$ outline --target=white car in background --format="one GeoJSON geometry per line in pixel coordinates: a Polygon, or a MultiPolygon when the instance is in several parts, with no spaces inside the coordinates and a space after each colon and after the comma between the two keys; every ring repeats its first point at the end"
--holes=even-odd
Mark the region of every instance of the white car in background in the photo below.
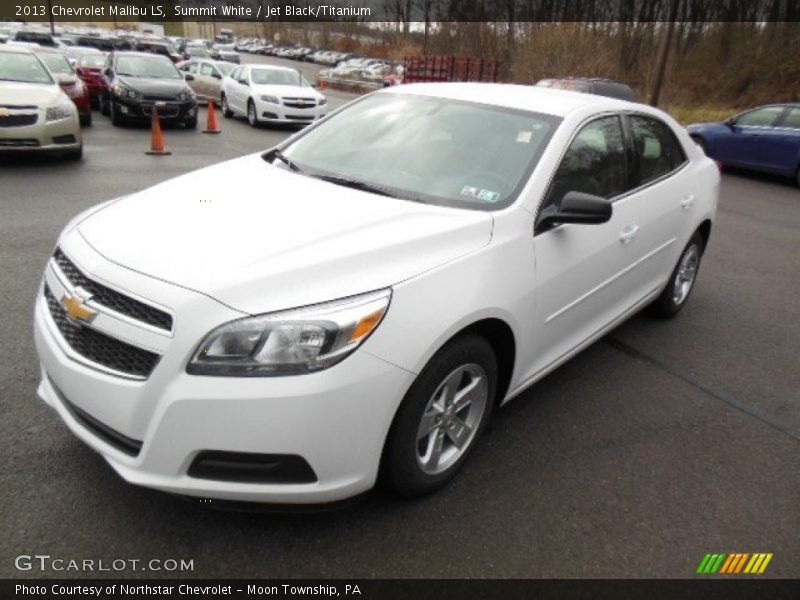
{"type": "Polygon", "coordinates": [[[5,44],[0,46],[0,151],[57,152],[69,159],[81,159],[83,147],[78,111],[74,103],[64,91],[42,61],[34,52],[23,46],[5,44]]]}
{"type": "Polygon", "coordinates": [[[392,491],[408,496],[432,492],[453,476],[473,450],[495,407],[510,400],[627,318],[648,306],[659,317],[673,316],[684,307],[693,288],[715,215],[720,177],[717,167],[666,112],[641,104],[561,90],[485,83],[440,83],[403,86],[367,95],[266,152],[234,159],[96,206],[75,217],[61,233],[35,302],[35,340],[41,367],[39,394],[77,436],[97,451],[126,481],[166,491],[209,498],[284,503],[326,503],[366,492],[381,478],[392,491]]]}
{"type": "Polygon", "coordinates": [[[246,116],[251,126],[257,126],[261,123],[310,123],[320,119],[327,114],[327,101],[324,95],[317,91],[298,70],[285,67],[262,65],[244,65],[238,67],[227,77],[223,81],[221,102],[223,115],[228,118],[239,115],[246,116]]]}

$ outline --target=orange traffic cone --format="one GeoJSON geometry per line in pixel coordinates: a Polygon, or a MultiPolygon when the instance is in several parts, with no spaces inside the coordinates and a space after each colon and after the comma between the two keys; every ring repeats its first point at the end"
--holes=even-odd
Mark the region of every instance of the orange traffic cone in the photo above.
{"type": "Polygon", "coordinates": [[[152,111],[151,145],[151,150],[146,152],[147,155],[169,155],[172,153],[165,150],[165,142],[158,115],[156,106],[154,104],[152,111]]]}
{"type": "Polygon", "coordinates": [[[210,134],[218,134],[222,132],[217,125],[215,109],[215,105],[213,101],[209,100],[208,104],[207,113],[207,126],[203,133],[210,134]]]}

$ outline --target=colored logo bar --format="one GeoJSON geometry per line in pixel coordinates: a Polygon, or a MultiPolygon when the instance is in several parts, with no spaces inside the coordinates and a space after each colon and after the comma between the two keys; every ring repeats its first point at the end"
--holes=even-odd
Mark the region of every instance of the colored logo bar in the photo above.
{"type": "Polygon", "coordinates": [[[707,553],[698,567],[695,573],[702,574],[738,574],[742,573],[747,574],[762,574],[773,557],[773,553],[707,553]]]}

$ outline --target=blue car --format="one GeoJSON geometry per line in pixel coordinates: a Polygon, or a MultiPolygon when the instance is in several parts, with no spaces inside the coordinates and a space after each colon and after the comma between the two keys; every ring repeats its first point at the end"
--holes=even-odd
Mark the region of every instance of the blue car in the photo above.
{"type": "Polygon", "coordinates": [[[761,106],[731,117],[723,122],[688,125],[687,131],[697,144],[701,146],[708,156],[727,165],[784,175],[794,178],[800,186],[800,103],[788,103],[761,106]]]}

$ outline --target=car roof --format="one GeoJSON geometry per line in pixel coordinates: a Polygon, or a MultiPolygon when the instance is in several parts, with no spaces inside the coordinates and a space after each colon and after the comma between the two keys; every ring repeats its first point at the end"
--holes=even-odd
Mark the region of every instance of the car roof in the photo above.
{"type": "Polygon", "coordinates": [[[242,66],[262,69],[267,70],[298,72],[298,69],[290,67],[276,65],[266,64],[250,63],[242,66]]]}
{"type": "Polygon", "coordinates": [[[117,57],[122,56],[142,57],[147,58],[158,58],[160,59],[169,60],[168,58],[162,55],[155,54],[147,52],[127,51],[114,51],[113,55],[117,57]]]}
{"type": "Polygon", "coordinates": [[[509,84],[474,82],[454,82],[452,83],[418,83],[382,89],[377,93],[413,94],[445,98],[515,109],[539,112],[562,117],[576,110],[592,107],[597,111],[619,111],[643,108],[641,104],[604,96],[543,87],[509,84]]]}

